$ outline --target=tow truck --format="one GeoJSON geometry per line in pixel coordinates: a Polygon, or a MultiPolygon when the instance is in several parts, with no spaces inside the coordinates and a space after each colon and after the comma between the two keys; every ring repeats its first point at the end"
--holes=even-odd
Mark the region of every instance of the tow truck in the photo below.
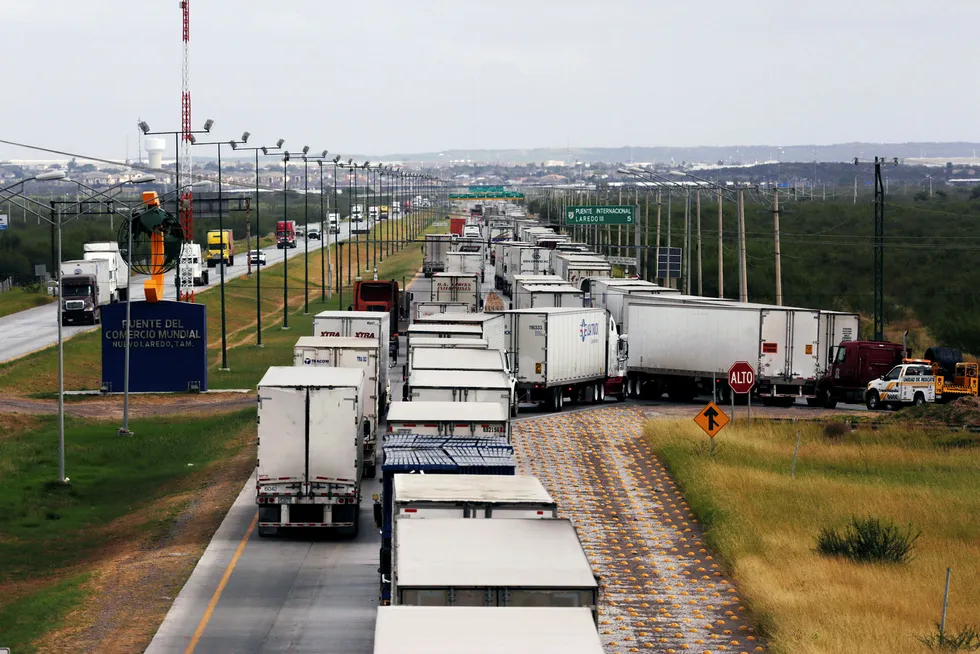
{"type": "Polygon", "coordinates": [[[868,410],[877,410],[884,407],[897,409],[904,405],[919,406],[926,403],[948,403],[964,396],[978,396],[978,370],[980,366],[975,362],[958,362],[954,364],[953,374],[950,378],[944,374],[940,363],[926,359],[904,359],[886,374],[868,383],[865,399],[868,410]]]}

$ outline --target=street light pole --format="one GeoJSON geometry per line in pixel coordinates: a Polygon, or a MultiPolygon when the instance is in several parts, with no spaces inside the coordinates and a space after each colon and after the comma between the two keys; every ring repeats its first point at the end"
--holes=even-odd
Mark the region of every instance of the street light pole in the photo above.
{"type": "MultiPolygon", "coordinates": [[[[268,156],[270,150],[280,150],[285,140],[280,138],[275,146],[262,146],[246,148],[240,148],[236,140],[229,143],[234,150],[250,150],[254,152],[255,170],[255,196],[256,214],[255,218],[256,230],[256,252],[261,252],[260,206],[259,189],[260,184],[259,175],[259,151],[268,156]]],[[[263,347],[262,338],[261,279],[261,259],[257,257],[256,266],[256,313],[257,321],[256,325],[257,347],[263,347]]],[[[248,261],[252,260],[250,245],[246,254],[248,261]]]]}

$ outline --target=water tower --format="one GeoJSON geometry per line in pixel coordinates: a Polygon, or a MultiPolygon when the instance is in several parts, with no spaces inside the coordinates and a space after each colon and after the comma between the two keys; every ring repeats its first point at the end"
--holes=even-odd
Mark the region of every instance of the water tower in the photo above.
{"type": "Polygon", "coordinates": [[[145,141],[145,146],[148,156],[149,167],[155,169],[161,169],[163,153],[166,148],[166,141],[161,138],[147,138],[145,141]]]}

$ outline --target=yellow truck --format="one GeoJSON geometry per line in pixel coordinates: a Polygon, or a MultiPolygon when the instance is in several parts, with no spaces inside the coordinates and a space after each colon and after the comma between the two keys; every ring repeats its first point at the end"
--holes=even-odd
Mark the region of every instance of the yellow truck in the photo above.
{"type": "Polygon", "coordinates": [[[208,251],[207,264],[209,268],[213,268],[219,263],[223,263],[230,266],[234,265],[234,246],[232,230],[227,229],[225,230],[210,230],[207,234],[207,243],[208,251]]]}

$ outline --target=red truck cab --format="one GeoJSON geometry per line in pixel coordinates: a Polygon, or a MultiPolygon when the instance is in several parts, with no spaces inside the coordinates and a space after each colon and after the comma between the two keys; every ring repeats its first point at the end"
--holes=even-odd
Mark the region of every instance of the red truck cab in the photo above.
{"type": "Polygon", "coordinates": [[[371,281],[355,281],[353,291],[353,303],[350,308],[355,311],[386,312],[390,315],[390,354],[393,362],[397,360],[400,289],[398,282],[394,280],[375,280],[371,281]]]}
{"type": "Polygon", "coordinates": [[[830,366],[824,376],[818,380],[815,404],[827,408],[834,408],[838,402],[863,404],[865,391],[869,382],[889,372],[892,368],[900,363],[905,355],[905,350],[902,344],[887,342],[861,341],[845,341],[833,350],[830,366]]]}
{"type": "Polygon", "coordinates": [[[277,249],[293,248],[297,248],[296,237],[296,228],[295,221],[278,221],[276,227],[277,249]]]}

